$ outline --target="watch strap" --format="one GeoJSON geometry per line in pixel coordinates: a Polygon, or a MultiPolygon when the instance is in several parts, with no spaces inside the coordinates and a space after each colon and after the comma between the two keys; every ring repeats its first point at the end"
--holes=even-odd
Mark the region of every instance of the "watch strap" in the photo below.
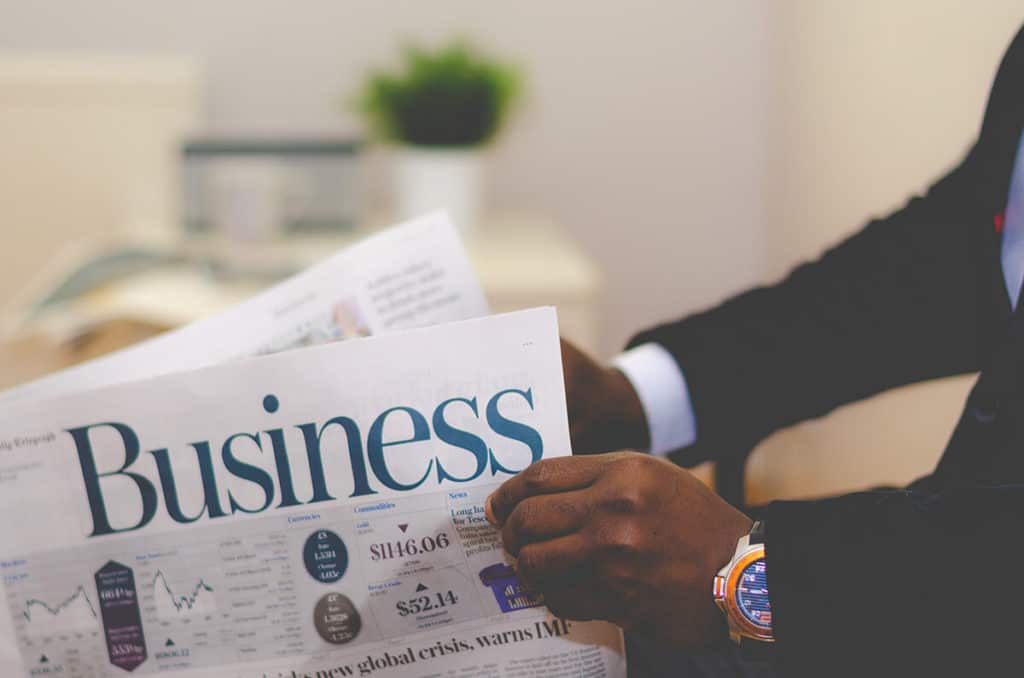
{"type": "Polygon", "coordinates": [[[754,522],[749,534],[749,544],[753,545],[756,544],[763,544],[765,540],[765,530],[764,521],[758,520],[754,522]]]}

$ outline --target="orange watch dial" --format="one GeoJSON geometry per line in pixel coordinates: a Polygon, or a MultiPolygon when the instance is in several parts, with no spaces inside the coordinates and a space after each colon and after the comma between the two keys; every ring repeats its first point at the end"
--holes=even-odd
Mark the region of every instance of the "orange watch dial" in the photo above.
{"type": "Polygon", "coordinates": [[[725,602],[728,614],[734,623],[744,635],[764,640],[772,638],[772,614],[767,585],[767,570],[764,550],[763,546],[747,553],[737,561],[731,570],[725,583],[725,602]]]}

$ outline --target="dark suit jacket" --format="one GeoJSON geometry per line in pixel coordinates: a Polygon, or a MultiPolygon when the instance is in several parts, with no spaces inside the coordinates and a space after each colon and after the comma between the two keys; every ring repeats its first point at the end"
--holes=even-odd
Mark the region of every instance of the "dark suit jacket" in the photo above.
{"type": "Polygon", "coordinates": [[[1005,209],[1012,167],[1024,121],[1024,29],[1014,38],[997,74],[978,139],[957,167],[894,215],[873,222],[816,261],[797,268],[780,284],[749,291],[711,310],[640,334],[632,343],[659,341],[674,355],[686,374],[696,414],[699,442],[678,454],[683,464],[742,453],[771,432],[889,388],[949,375],[982,372],[956,431],[935,473],[903,490],[866,492],[820,501],[775,502],[766,508],[768,574],[780,667],[784,675],[962,675],[966,666],[979,675],[1024,675],[1024,589],[1024,312],[1012,315],[1000,268],[1000,240],[993,218],[1005,209]]]}

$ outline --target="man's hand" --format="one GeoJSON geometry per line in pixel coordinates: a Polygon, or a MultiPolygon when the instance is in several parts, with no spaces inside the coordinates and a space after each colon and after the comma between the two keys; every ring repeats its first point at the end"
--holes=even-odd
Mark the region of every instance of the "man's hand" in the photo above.
{"type": "Polygon", "coordinates": [[[602,366],[568,342],[562,339],[561,348],[572,446],[576,454],[590,454],[622,449],[646,450],[649,446],[649,435],[645,414],[638,396],[626,377],[618,369],[602,366]]]}
{"type": "Polygon", "coordinates": [[[487,518],[501,528],[505,549],[518,558],[518,571],[526,584],[543,594],[550,610],[560,617],[579,620],[603,619],[686,646],[703,646],[725,636],[725,625],[712,597],[713,576],[731,559],[738,540],[751,528],[751,520],[718,497],[690,473],[666,461],[638,453],[617,453],[593,456],[558,458],[539,461],[503,484],[487,501],[487,518]]]}

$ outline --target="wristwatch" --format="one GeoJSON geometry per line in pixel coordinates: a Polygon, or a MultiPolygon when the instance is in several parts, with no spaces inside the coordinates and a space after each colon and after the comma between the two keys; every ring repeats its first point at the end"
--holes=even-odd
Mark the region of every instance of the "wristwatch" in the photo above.
{"type": "Polygon", "coordinates": [[[713,588],[714,600],[725,615],[731,639],[739,645],[743,654],[755,658],[769,656],[774,642],[771,607],[768,594],[764,540],[764,524],[756,520],[750,532],[739,540],[732,560],[720,570],[714,579],[713,588]]]}

